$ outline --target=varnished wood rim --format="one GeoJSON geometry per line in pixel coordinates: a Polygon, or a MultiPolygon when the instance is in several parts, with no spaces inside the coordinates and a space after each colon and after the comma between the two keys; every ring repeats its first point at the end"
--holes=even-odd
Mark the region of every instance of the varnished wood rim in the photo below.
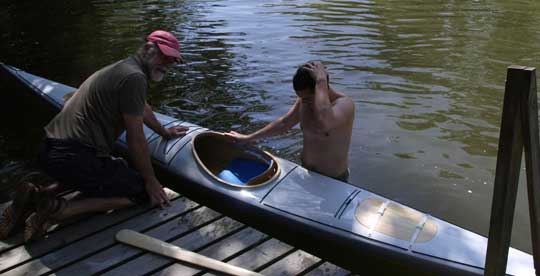
{"type": "Polygon", "coordinates": [[[230,182],[224,180],[219,178],[210,171],[204,164],[201,160],[196,151],[195,146],[195,141],[199,136],[218,135],[224,135],[223,133],[214,131],[206,131],[196,134],[191,140],[192,152],[198,165],[209,175],[214,179],[221,183],[234,187],[244,189],[249,189],[259,187],[267,184],[274,180],[279,176],[281,172],[280,167],[275,157],[270,153],[252,146],[245,146],[253,150],[262,153],[269,156],[273,162],[272,166],[260,175],[266,174],[270,171],[275,170],[274,175],[266,181],[255,185],[240,185],[230,182]]]}

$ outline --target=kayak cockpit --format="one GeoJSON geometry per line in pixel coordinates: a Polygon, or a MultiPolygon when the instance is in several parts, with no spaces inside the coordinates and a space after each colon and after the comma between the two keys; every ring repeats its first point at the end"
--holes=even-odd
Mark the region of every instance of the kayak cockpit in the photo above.
{"type": "Polygon", "coordinates": [[[192,141],[193,154],[198,164],[213,178],[222,183],[232,186],[242,188],[249,188],[261,186],[268,183],[279,175],[279,165],[273,156],[266,152],[251,146],[245,145],[238,145],[230,138],[218,132],[204,132],[195,136],[192,141]]]}

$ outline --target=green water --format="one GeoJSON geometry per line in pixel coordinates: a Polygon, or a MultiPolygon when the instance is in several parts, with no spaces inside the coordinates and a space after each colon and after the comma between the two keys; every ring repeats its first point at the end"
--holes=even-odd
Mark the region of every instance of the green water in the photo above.
{"type": "MultiPolygon", "coordinates": [[[[181,46],[188,64],[179,66],[161,83],[152,85],[150,101],[160,112],[217,130],[252,131],[285,113],[294,101],[291,80],[296,67],[305,61],[319,59],[327,64],[331,74],[331,84],[351,97],[357,106],[350,155],[351,183],[485,235],[488,230],[506,67],[512,64],[540,67],[540,4],[536,1],[306,1],[80,1],[5,1],[0,2],[0,61],[69,85],[77,86],[94,71],[132,53],[140,44],[145,34],[156,28],[170,29],[181,38],[181,46]]],[[[27,130],[40,126],[17,125],[17,114],[3,112],[0,130],[0,187],[4,200],[18,179],[35,170],[31,162],[37,138],[27,130]]],[[[298,161],[301,145],[301,131],[295,129],[286,135],[262,141],[259,145],[282,157],[298,161]]],[[[525,189],[522,182],[518,197],[512,245],[530,252],[529,228],[525,189]]],[[[30,116],[33,111],[20,106],[17,111],[30,116]]]]}

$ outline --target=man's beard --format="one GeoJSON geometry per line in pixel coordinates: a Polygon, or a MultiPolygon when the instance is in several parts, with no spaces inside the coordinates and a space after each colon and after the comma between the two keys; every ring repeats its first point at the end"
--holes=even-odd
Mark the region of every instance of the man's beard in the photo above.
{"type": "Polygon", "coordinates": [[[151,80],[154,81],[158,82],[162,80],[164,78],[165,74],[165,73],[160,70],[154,69],[150,71],[150,74],[151,80]]]}

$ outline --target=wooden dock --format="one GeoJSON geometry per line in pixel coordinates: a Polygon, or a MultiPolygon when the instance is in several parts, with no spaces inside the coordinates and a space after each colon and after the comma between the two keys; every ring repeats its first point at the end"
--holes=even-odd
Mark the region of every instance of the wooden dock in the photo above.
{"type": "MultiPolygon", "coordinates": [[[[202,271],[196,267],[181,263],[117,242],[114,237],[120,229],[131,229],[212,258],[267,275],[350,275],[350,272],[238,222],[172,191],[167,190],[172,206],[163,210],[146,206],[139,206],[107,213],[95,214],[66,222],[51,230],[46,238],[36,242],[25,244],[20,233],[4,241],[0,241],[0,275],[6,275],[130,275],[213,275],[207,271],[202,271]]],[[[73,192],[65,197],[74,196],[73,192]]],[[[7,206],[5,202],[1,210],[7,206]]]]}

